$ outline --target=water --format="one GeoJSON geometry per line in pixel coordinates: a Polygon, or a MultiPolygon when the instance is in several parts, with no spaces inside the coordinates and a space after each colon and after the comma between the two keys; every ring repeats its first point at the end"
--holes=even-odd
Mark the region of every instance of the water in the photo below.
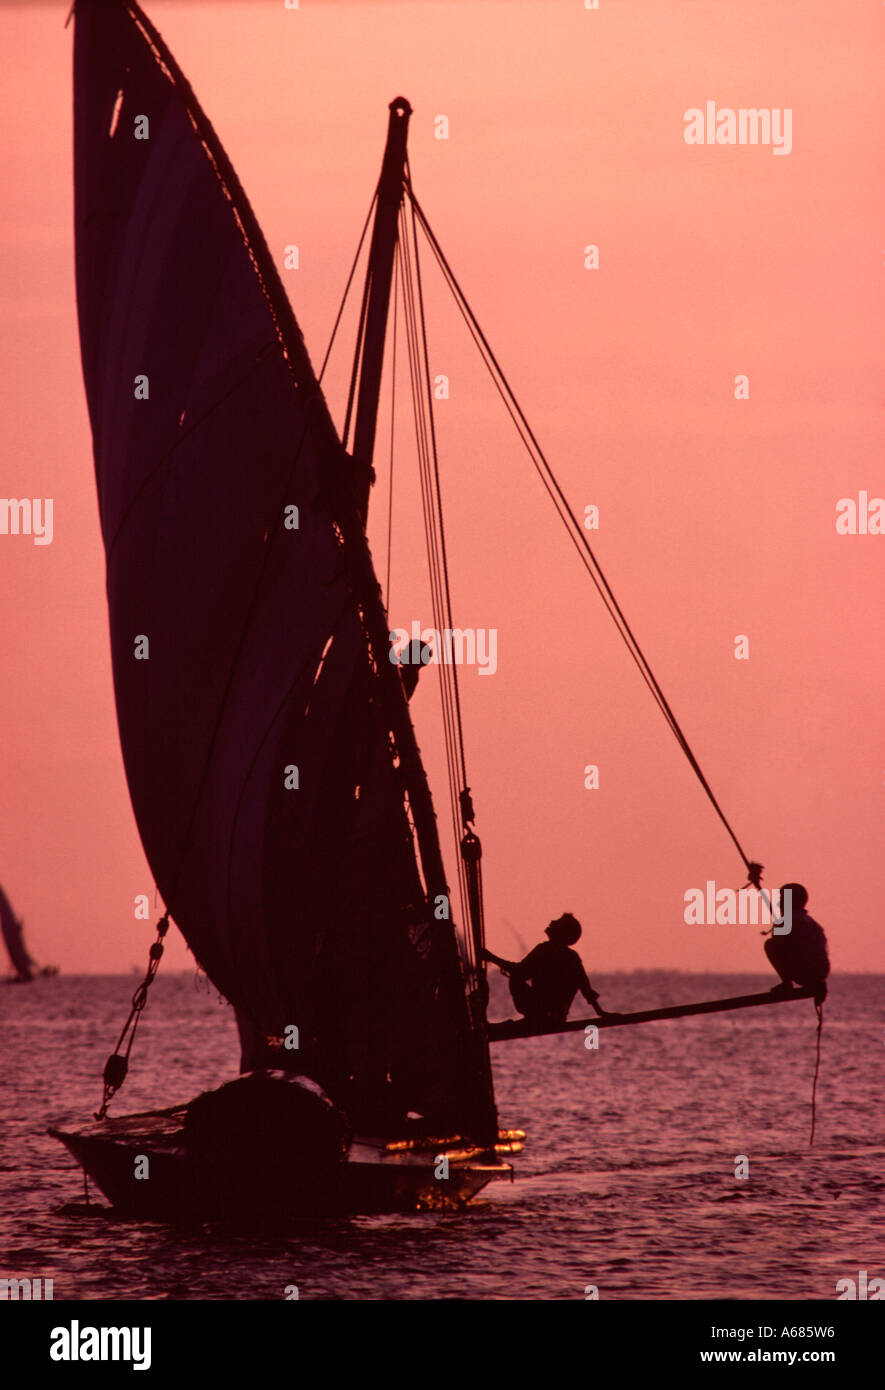
{"type": "MultiPolygon", "coordinates": [[[[496,1183],[466,1212],[296,1223],[256,1233],[209,1225],[188,1230],[61,1215],[63,1203],[82,1200],[83,1180],[68,1153],[45,1133],[48,1124],[83,1123],[99,1104],[101,1070],[120,1030],[137,977],[59,977],[1,992],[0,1034],[6,1076],[0,1106],[0,1276],[52,1277],[55,1299],[282,1299],[294,1283],[301,1299],[584,1299],[589,1284],[610,1299],[834,1299],[838,1279],[885,1276],[882,1210],[885,1180],[883,1003],[885,976],[836,977],[826,1007],[815,1145],[808,1147],[816,1020],[811,1002],[603,1031],[597,1052],[585,1049],[583,1033],[493,1045],[500,1122],[529,1132],[514,1184],[496,1183]],[[734,1178],[739,1154],[749,1159],[749,1179],[734,1178]]],[[[181,1102],[237,1073],[238,1049],[232,1010],[191,975],[159,976],[138,1031],[132,1070],[113,1112],[124,1113],[181,1102]]],[[[598,977],[604,1004],[621,1011],[766,989],[771,978],[651,972],[598,977]]],[[[499,1016],[509,1015],[505,995],[497,994],[499,1016]]]]}

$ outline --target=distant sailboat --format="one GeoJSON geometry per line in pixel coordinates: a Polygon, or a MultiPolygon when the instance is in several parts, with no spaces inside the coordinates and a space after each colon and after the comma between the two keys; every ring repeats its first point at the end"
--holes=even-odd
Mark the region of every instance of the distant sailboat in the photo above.
{"type": "Polygon", "coordinates": [[[39,967],[30,955],[24,941],[23,922],[17,918],[4,888],[0,885],[0,930],[15,975],[8,979],[6,983],[31,983],[38,978],[53,976],[58,973],[58,968],[53,966],[39,967]]]}
{"type": "MultiPolygon", "coordinates": [[[[272,258],[229,159],[167,47],[136,3],[79,0],[75,7],[75,194],[80,335],[105,549],[116,704],[129,788],[143,844],[165,906],[146,977],[106,1070],[104,1100],[93,1126],[56,1133],[120,1211],[137,1216],[388,1210],[456,1205],[512,1170],[504,1157],[521,1149],[522,1131],[499,1130],[489,1053],[479,841],[465,773],[455,666],[440,665],[463,926],[457,930],[433,806],[408,707],[418,673],[391,660],[389,623],[366,537],[379,393],[394,271],[402,288],[418,411],[424,418],[422,466],[437,628],[452,629],[434,460],[416,231],[419,224],[445,272],[449,269],[412,192],[406,150],[410,104],[393,100],[374,218],[344,439],[339,439],[272,258]],[[244,1075],[180,1108],[108,1120],[107,1105],[125,1077],[134,1034],[172,917],[204,971],[237,1011],[244,1075]]],[[[608,1026],[668,1016],[667,1010],[610,1019],[608,1026]]]]}

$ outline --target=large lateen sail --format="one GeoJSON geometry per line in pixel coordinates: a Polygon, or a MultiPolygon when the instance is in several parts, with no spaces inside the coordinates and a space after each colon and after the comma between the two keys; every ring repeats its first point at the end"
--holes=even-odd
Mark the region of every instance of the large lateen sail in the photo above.
{"type": "Polygon", "coordinates": [[[496,1120],[482,1047],[474,1047],[451,924],[432,920],[407,806],[409,787],[393,732],[389,671],[380,676],[354,575],[371,571],[356,501],[355,466],[336,434],[278,275],[235,174],[182,74],[138,6],[119,0],[77,0],[75,54],[75,131],[77,282],[83,367],[92,429],[107,580],[116,704],[129,788],[143,844],[164,901],[201,965],[258,1038],[280,1037],[295,1024],[301,1049],[287,1056],[370,1122],[382,1123],[388,1107],[413,1110],[462,1133],[491,1138],[496,1120]]]}
{"type": "Polygon", "coordinates": [[[22,923],[16,916],[5,890],[0,885],[0,929],[12,966],[19,980],[30,981],[37,967],[28,952],[24,941],[22,923]]]}

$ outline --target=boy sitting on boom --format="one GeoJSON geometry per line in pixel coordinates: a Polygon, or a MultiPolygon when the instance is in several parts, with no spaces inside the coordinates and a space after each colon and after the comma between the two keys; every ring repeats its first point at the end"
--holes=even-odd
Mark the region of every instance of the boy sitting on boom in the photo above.
{"type": "Polygon", "coordinates": [[[510,993],[517,1009],[533,1028],[548,1029],[557,1027],[565,1023],[571,1004],[579,991],[600,1017],[608,1016],[598,1003],[599,995],[591,986],[580,957],[571,947],[582,935],[581,925],[571,913],[565,913],[546,927],[547,942],[539,944],[520,962],[506,961],[487,951],[483,952],[484,959],[498,965],[509,978],[510,993]]]}

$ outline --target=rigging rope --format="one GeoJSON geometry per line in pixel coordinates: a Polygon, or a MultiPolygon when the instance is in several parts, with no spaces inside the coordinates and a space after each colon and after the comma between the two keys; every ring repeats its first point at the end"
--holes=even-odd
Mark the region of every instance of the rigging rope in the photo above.
{"type": "MultiPolygon", "coordinates": [[[[453,629],[451,596],[442,509],[437,443],[433,418],[430,369],[415,222],[409,220],[404,206],[401,210],[397,254],[402,264],[403,305],[410,372],[410,387],[415,426],[434,627],[445,644],[445,633],[453,629]]],[[[466,822],[462,816],[462,792],[466,790],[466,765],[456,663],[446,661],[447,650],[437,653],[440,665],[440,692],[452,829],[456,846],[466,822]]],[[[481,939],[481,920],[470,909],[475,900],[467,881],[467,870],[463,855],[457,858],[458,886],[462,921],[474,923],[474,931],[465,940],[468,961],[473,972],[483,969],[477,944],[481,939]]]]}
{"type": "Polygon", "coordinates": [[[346,302],[356,270],[372,214],[378,196],[377,188],[363,225],[358,244],[332,330],[327,348],[317,380],[321,385],[343,314],[346,302]]]}
{"type": "MultiPolygon", "coordinates": [[[[417,225],[414,206],[412,206],[411,228],[414,251],[417,303],[420,316],[422,363],[427,391],[434,492],[437,511],[439,535],[439,547],[445,614],[450,626],[452,607],[447,552],[444,527],[438,454],[435,425],[431,402],[432,398],[430,386],[431,381],[422,282],[418,252],[417,225]]],[[[457,729],[457,745],[462,786],[466,787],[467,779],[460,700],[456,663],[451,664],[452,676],[453,712],[457,729]]],[[[410,179],[408,160],[406,166],[406,178],[410,179]]]]}
{"type": "Polygon", "coordinates": [[[95,1120],[104,1120],[110,1100],[123,1083],[128,1071],[128,1063],[139,1019],[147,1003],[148,991],[157,973],[164,950],[163,942],[169,927],[169,916],[166,912],[159,920],[157,926],[157,940],[150,946],[148,967],[144,978],[133,995],[130,1013],[122,1030],[115,1049],[106,1061],[103,1077],[104,1085],[103,1096],[99,1111],[95,1113],[95,1120]],[[124,1053],[120,1050],[128,1032],[130,1037],[124,1053]]]}
{"type": "Polygon", "coordinates": [[[625,645],[718,816],[736,847],[753,882],[761,869],[748,856],[714,794],[683,731],[656,678],[649,662],[613,593],[586,535],[533,432],[424,214],[409,181],[406,186],[411,208],[427,239],[462,316],[535,468],[625,645]]]}
{"type": "MultiPolygon", "coordinates": [[[[351,374],[342,437],[342,445],[346,449],[349,436],[360,361],[365,333],[371,284],[371,277],[368,273],[365,277],[351,374]]],[[[377,189],[369,209],[345,289],[338,315],[336,319],[329,345],[318,380],[321,385],[323,375],[340,321],[372,213],[378,198],[377,189]]]]}
{"type": "Polygon", "coordinates": [[[393,488],[396,388],[397,340],[400,266],[399,256],[395,254],[394,259],[393,307],[392,320],[391,406],[390,431],[390,450],[389,467],[386,583],[384,605],[389,614],[391,578],[392,538],[393,514],[393,488]]]}
{"type": "Polygon", "coordinates": [[[816,1061],[812,1091],[811,1110],[811,1128],[809,1146],[813,1146],[816,1120],[816,1093],[820,1068],[821,1054],[821,1039],[823,1024],[823,1003],[816,1001],[815,1006],[818,1019],[816,1051],[816,1061]]]}
{"type": "MultiPolygon", "coordinates": [[[[718,801],[636,637],[616,599],[583,528],[568,501],[501,368],[415,196],[407,166],[406,188],[412,215],[412,231],[417,265],[417,225],[421,226],[452,295],[525,448],[626,647],[714,809],[733,842],[747,870],[748,884],[756,888],[773,914],[772,903],[762,887],[762,865],[749,858],[718,801]]],[[[462,895],[471,903],[471,920],[478,922],[482,934],[481,849],[465,818],[465,834],[461,848],[462,895]]],[[[816,1002],[818,1021],[815,1070],[813,1083],[810,1146],[814,1141],[816,1117],[816,1092],[820,1068],[823,1006],[816,1002]]],[[[466,788],[466,773],[457,686],[454,682],[454,728],[451,735],[459,750],[462,783],[466,788]]],[[[450,601],[441,514],[439,521],[445,596],[448,612],[450,601]]],[[[436,497],[441,511],[435,433],[431,438],[436,497]]],[[[429,367],[426,362],[426,337],[422,300],[420,306],[427,381],[429,385],[429,367]]],[[[454,787],[450,763],[450,785],[454,787]]],[[[465,794],[469,806],[469,788],[465,794]]]]}

